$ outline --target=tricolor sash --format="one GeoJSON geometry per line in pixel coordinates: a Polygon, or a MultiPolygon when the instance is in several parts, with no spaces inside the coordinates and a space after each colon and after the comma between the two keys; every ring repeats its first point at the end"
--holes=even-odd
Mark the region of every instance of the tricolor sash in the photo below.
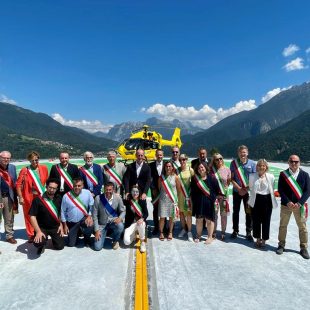
{"type": "Polygon", "coordinates": [[[249,186],[249,182],[248,178],[245,173],[243,168],[240,164],[239,160],[234,159],[232,162],[235,171],[237,175],[239,180],[240,180],[242,188],[245,188],[249,186]]]}
{"type": "Polygon", "coordinates": [[[71,201],[85,216],[88,216],[88,209],[78,196],[77,197],[73,191],[71,191],[66,194],[71,201]]]}
{"type": "Polygon", "coordinates": [[[51,215],[56,221],[57,223],[61,222],[59,220],[58,212],[57,208],[52,200],[48,198],[44,198],[41,196],[39,196],[39,198],[43,204],[49,212],[51,215]]]}
{"type": "Polygon", "coordinates": [[[106,198],[104,194],[101,194],[100,196],[100,200],[107,211],[111,216],[115,218],[119,216],[118,215],[117,213],[112,207],[106,198]]]}
{"type": "Polygon", "coordinates": [[[15,187],[14,184],[14,183],[8,171],[4,170],[0,167],[0,176],[7,184],[13,191],[15,187]]]}
{"type": "Polygon", "coordinates": [[[159,194],[150,202],[154,205],[158,204],[159,200],[160,194],[159,194]]]}
{"type": "Polygon", "coordinates": [[[201,177],[195,174],[194,177],[194,179],[198,187],[203,193],[206,196],[210,197],[210,190],[209,188],[201,178],[201,177]]]}
{"type": "Polygon", "coordinates": [[[28,174],[29,175],[35,187],[37,192],[41,195],[45,192],[45,188],[42,184],[40,179],[36,171],[34,171],[30,166],[26,168],[28,169],[28,174]]]}
{"type": "Polygon", "coordinates": [[[175,172],[178,176],[179,172],[178,170],[180,167],[180,165],[176,162],[172,160],[171,163],[172,163],[175,170],[175,172]]]}
{"type": "Polygon", "coordinates": [[[94,186],[97,186],[98,184],[98,180],[94,173],[89,169],[88,169],[83,166],[81,167],[80,168],[81,172],[85,175],[87,179],[89,179],[94,186]]]}
{"type": "Polygon", "coordinates": [[[114,179],[116,183],[120,186],[122,185],[122,180],[120,176],[113,167],[112,168],[109,164],[105,164],[107,165],[104,165],[104,168],[107,173],[114,179]]]}
{"type": "MultiPolygon", "coordinates": [[[[298,200],[300,200],[303,194],[303,192],[298,183],[291,174],[288,170],[284,170],[286,171],[281,172],[284,177],[285,180],[290,187],[291,189],[294,193],[298,200]]],[[[303,205],[301,205],[300,210],[301,218],[305,220],[307,220],[308,216],[308,204],[306,203],[303,205]]]]}
{"type": "Polygon", "coordinates": [[[217,167],[212,167],[212,171],[213,169],[214,174],[219,186],[221,196],[222,195],[227,196],[227,189],[225,189],[223,180],[222,179],[217,169],[215,168],[217,167]]]}
{"type": "Polygon", "coordinates": [[[174,192],[172,188],[172,186],[169,181],[167,177],[166,179],[164,175],[161,175],[160,177],[161,183],[166,193],[170,199],[171,201],[174,205],[173,216],[174,216],[178,217],[178,213],[179,211],[177,205],[178,200],[177,197],[174,192]]]}
{"type": "Polygon", "coordinates": [[[64,180],[71,190],[73,189],[73,183],[72,179],[70,175],[66,170],[62,168],[60,164],[58,164],[57,163],[56,168],[61,177],[63,177],[64,180]]]}
{"type": "Polygon", "coordinates": [[[142,212],[142,208],[139,204],[138,201],[132,200],[130,200],[130,204],[131,206],[134,210],[137,215],[142,218],[143,217],[142,212]]]}
{"type": "Polygon", "coordinates": [[[186,185],[184,178],[182,176],[182,171],[179,171],[180,180],[181,190],[182,193],[185,199],[185,206],[186,210],[191,207],[190,196],[190,187],[186,185]]]}

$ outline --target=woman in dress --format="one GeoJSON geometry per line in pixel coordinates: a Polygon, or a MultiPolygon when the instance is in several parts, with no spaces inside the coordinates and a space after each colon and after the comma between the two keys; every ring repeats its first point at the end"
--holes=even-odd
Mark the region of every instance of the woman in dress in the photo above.
{"type": "Polygon", "coordinates": [[[192,176],[194,176],[194,171],[187,163],[188,157],[184,154],[180,154],[179,160],[181,165],[178,170],[178,174],[180,182],[180,186],[181,190],[177,192],[178,200],[178,204],[180,215],[180,220],[182,228],[181,232],[179,233],[178,237],[181,238],[187,233],[188,241],[193,242],[192,227],[192,205],[190,197],[190,184],[192,176]]]}
{"type": "Polygon", "coordinates": [[[43,194],[46,191],[44,186],[48,177],[48,168],[44,165],[39,165],[39,160],[40,156],[38,152],[33,151],[28,154],[27,158],[31,164],[28,166],[23,168],[20,172],[17,180],[16,185],[17,194],[19,198],[19,203],[23,206],[23,210],[27,234],[29,243],[32,243],[34,239],[34,229],[30,221],[30,216],[28,215],[33,199],[38,196],[43,194]]]}
{"type": "Polygon", "coordinates": [[[257,161],[256,169],[256,173],[250,174],[249,180],[249,184],[250,196],[248,204],[253,208],[252,216],[253,222],[253,237],[256,239],[255,246],[264,248],[266,242],[269,238],[272,209],[273,208],[277,207],[277,202],[274,193],[274,185],[275,179],[273,175],[267,172],[268,170],[268,163],[265,159],[261,159],[257,161]]]}
{"type": "Polygon", "coordinates": [[[177,191],[180,191],[180,182],[178,177],[175,172],[172,162],[169,161],[164,164],[164,173],[160,176],[158,181],[159,183],[160,196],[159,197],[159,214],[160,220],[159,224],[160,234],[159,238],[162,242],[164,240],[163,227],[164,229],[165,218],[169,216],[169,231],[167,239],[168,241],[172,240],[172,235],[174,220],[175,217],[178,217],[178,208],[177,191]]]}
{"type": "Polygon", "coordinates": [[[193,214],[196,218],[196,225],[197,235],[195,241],[198,243],[201,237],[202,232],[203,228],[203,220],[206,219],[208,233],[208,237],[205,243],[210,244],[213,240],[213,232],[214,228],[215,212],[214,205],[219,188],[215,178],[210,174],[209,169],[206,163],[201,163],[195,167],[195,174],[191,182],[191,193],[193,205],[193,214]]]}
{"type": "Polygon", "coordinates": [[[125,224],[124,241],[125,245],[129,245],[135,240],[136,232],[140,233],[139,234],[140,242],[140,252],[142,253],[146,251],[145,237],[146,227],[146,220],[148,216],[148,212],[146,200],[141,200],[138,186],[134,185],[131,189],[130,195],[128,196],[128,200],[125,200],[126,212],[125,220],[125,224]]]}
{"type": "Polygon", "coordinates": [[[219,191],[216,198],[215,209],[215,218],[213,238],[216,238],[216,232],[217,226],[218,214],[220,211],[221,221],[221,240],[224,241],[227,224],[227,216],[229,212],[229,204],[228,187],[231,181],[231,172],[229,168],[225,166],[223,156],[218,153],[214,153],[212,160],[212,168],[211,172],[217,181],[219,187],[219,191]]]}

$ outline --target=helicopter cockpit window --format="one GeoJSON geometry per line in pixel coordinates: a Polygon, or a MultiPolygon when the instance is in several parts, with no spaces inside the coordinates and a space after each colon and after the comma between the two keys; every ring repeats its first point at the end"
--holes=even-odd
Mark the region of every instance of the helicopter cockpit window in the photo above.
{"type": "Polygon", "coordinates": [[[125,144],[125,148],[128,150],[135,150],[140,148],[146,150],[155,149],[159,148],[159,144],[156,142],[148,140],[140,139],[129,139],[125,144]]]}

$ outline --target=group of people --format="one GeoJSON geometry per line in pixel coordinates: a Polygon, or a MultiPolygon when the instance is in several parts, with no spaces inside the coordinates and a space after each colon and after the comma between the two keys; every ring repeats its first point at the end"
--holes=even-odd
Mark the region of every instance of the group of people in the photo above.
{"type": "MultiPolygon", "coordinates": [[[[64,249],[64,236],[67,235],[67,246],[75,246],[82,234],[86,246],[90,246],[92,233],[94,236],[94,249],[98,251],[103,248],[107,234],[111,233],[113,249],[117,250],[122,234],[125,245],[129,245],[135,240],[137,231],[140,239],[140,252],[146,252],[145,242],[148,211],[146,200],[149,188],[152,196],[153,212],[153,236],[158,234],[161,241],[173,239],[173,228],[176,218],[180,218],[181,228],[178,237],[183,238],[186,234],[188,241],[198,243],[201,239],[204,224],[207,228],[206,244],[211,244],[216,237],[217,225],[219,217],[221,222],[220,240],[226,239],[227,217],[230,211],[228,188],[231,183],[233,187],[233,231],[229,238],[236,239],[239,234],[239,217],[241,202],[243,202],[246,220],[246,239],[253,242],[255,237],[255,247],[264,248],[269,237],[272,209],[278,206],[274,193],[275,177],[268,172],[268,162],[262,158],[256,163],[248,158],[248,148],[242,144],[237,151],[238,156],[230,163],[230,168],[226,167],[222,155],[218,153],[213,154],[211,160],[207,160],[207,150],[203,147],[198,150],[198,157],[189,163],[187,154],[181,154],[177,146],[173,147],[170,160],[164,160],[163,150],[156,150],[156,160],[148,164],[142,149],[136,150],[136,161],[126,166],[116,160],[117,153],[110,151],[107,156],[108,162],[103,167],[93,162],[95,156],[90,152],[84,152],[85,165],[79,168],[69,162],[70,158],[67,152],[60,153],[59,164],[53,165],[49,173],[46,166],[39,164],[40,155],[35,151],[28,154],[29,166],[22,168],[17,179],[15,166],[10,164],[11,154],[7,151],[0,152],[0,213],[4,219],[6,239],[10,244],[16,244],[13,234],[14,213],[19,203],[23,208],[28,241],[36,246],[38,255],[43,253],[49,235],[56,250],[64,249]],[[196,218],[196,233],[192,229],[192,217],[196,218]]],[[[307,248],[308,236],[306,224],[307,212],[307,201],[310,195],[310,176],[300,168],[300,158],[296,155],[291,155],[288,160],[289,168],[280,173],[278,191],[281,198],[281,206],[278,248],[275,252],[280,255],[284,253],[287,228],[292,212],[299,228],[300,246],[300,253],[304,259],[309,259],[307,248]]]]}

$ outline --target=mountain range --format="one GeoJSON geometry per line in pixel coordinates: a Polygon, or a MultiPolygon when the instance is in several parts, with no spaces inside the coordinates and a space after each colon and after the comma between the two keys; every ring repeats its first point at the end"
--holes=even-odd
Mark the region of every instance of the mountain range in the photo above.
{"type": "Polygon", "coordinates": [[[105,137],[120,142],[129,137],[132,131],[140,128],[144,125],[150,126],[152,130],[158,131],[166,139],[170,139],[174,131],[175,127],[179,127],[181,130],[181,134],[184,135],[188,134],[191,135],[204,130],[200,128],[195,126],[193,126],[189,121],[183,122],[175,119],[171,120],[173,121],[161,120],[155,117],[152,117],[143,122],[139,121],[134,122],[130,121],[115,125],[110,129],[108,133],[96,132],[95,135],[101,137],[105,137]]]}
{"type": "Polygon", "coordinates": [[[99,154],[107,150],[116,146],[117,142],[104,138],[96,137],[80,129],[72,127],[64,126],[59,123],[46,114],[42,113],[36,113],[30,110],[22,108],[18,106],[0,102],[0,149],[7,149],[11,151],[14,158],[25,158],[27,153],[32,150],[38,151],[42,157],[48,158],[58,156],[60,150],[67,150],[71,155],[76,155],[80,156],[84,151],[89,150],[99,154]]]}

